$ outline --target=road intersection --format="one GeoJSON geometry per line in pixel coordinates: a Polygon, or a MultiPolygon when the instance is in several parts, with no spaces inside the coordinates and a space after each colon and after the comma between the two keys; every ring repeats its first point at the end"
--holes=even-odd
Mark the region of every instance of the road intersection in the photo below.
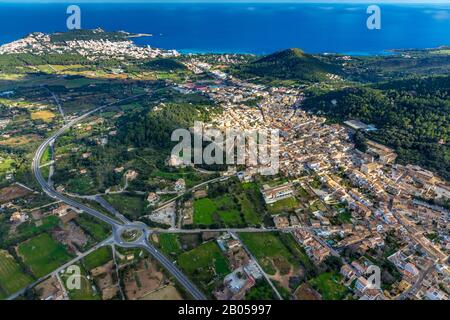
{"type": "Polygon", "coordinates": [[[129,248],[140,248],[144,249],[152,255],[178,282],[182,286],[188,291],[195,300],[205,300],[206,298],[202,292],[168,259],[153,246],[148,240],[151,232],[143,222],[125,222],[121,223],[102,213],[57,192],[53,187],[49,185],[47,180],[43,177],[40,166],[40,162],[45,150],[70,128],[93,114],[106,108],[141,96],[141,95],[120,100],[100,107],[99,107],[84,114],[68,122],[55,133],[43,142],[36,151],[32,164],[32,169],[37,181],[45,193],[50,197],[56,200],[63,202],[76,209],[92,216],[110,225],[112,228],[113,236],[107,241],[120,247],[129,248]],[[128,230],[139,230],[142,234],[139,238],[131,242],[127,242],[122,239],[122,234],[128,230]]]}

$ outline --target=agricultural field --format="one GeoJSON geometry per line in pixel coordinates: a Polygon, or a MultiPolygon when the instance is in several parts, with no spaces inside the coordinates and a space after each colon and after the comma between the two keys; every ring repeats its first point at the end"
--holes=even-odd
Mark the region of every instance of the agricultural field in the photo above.
{"type": "Polygon", "coordinates": [[[0,145],[3,146],[14,147],[18,147],[26,145],[28,145],[33,142],[39,141],[40,137],[36,135],[32,134],[27,134],[29,135],[26,135],[15,137],[8,138],[0,141],[0,145]]]}
{"type": "Polygon", "coordinates": [[[44,111],[38,111],[31,113],[31,119],[34,120],[41,120],[45,122],[49,122],[52,121],[53,118],[55,118],[55,114],[53,112],[46,110],[42,110],[44,111]]]}
{"type": "Polygon", "coordinates": [[[276,233],[243,233],[239,235],[243,241],[259,261],[265,272],[270,275],[274,275],[278,272],[285,274],[289,272],[293,265],[299,265],[295,258],[276,233]]]}
{"type": "Polygon", "coordinates": [[[182,296],[181,296],[176,287],[172,285],[168,285],[154,291],[142,297],[140,300],[155,300],[159,301],[164,300],[183,300],[182,296]]]}
{"type": "Polygon", "coordinates": [[[33,280],[33,278],[22,270],[20,266],[8,252],[4,250],[0,250],[0,299],[4,298],[16,292],[30,284],[33,280]]]}
{"type": "Polygon", "coordinates": [[[207,198],[203,198],[203,199],[196,200],[194,203],[194,223],[196,224],[209,225],[213,224],[213,215],[217,209],[216,205],[215,204],[211,199],[207,198]]]}
{"type": "Polygon", "coordinates": [[[210,293],[214,287],[214,280],[219,280],[229,273],[230,271],[227,259],[222,253],[216,242],[212,241],[203,244],[187,252],[181,254],[178,259],[178,266],[206,293],[210,293]]]}
{"type": "Polygon", "coordinates": [[[210,225],[215,223],[218,224],[222,223],[227,226],[235,226],[239,225],[243,223],[240,213],[232,197],[228,195],[225,195],[220,197],[212,199],[208,198],[199,199],[194,202],[194,224],[206,225],[210,225]]]}
{"type": "Polygon", "coordinates": [[[182,253],[181,245],[180,243],[179,236],[176,234],[163,233],[158,236],[158,245],[161,249],[162,253],[163,252],[169,256],[177,257],[178,255],[182,253]]]}
{"type": "Polygon", "coordinates": [[[156,292],[165,287],[168,282],[168,279],[160,267],[155,260],[148,258],[143,258],[136,262],[126,266],[121,269],[120,272],[123,285],[123,290],[128,300],[136,300],[145,299],[154,292],[156,292]]]}
{"type": "Polygon", "coordinates": [[[18,252],[24,261],[25,264],[29,266],[35,276],[39,278],[53,271],[71,258],[65,247],[61,244],[53,240],[47,233],[44,233],[19,244],[18,248],[18,252]]]}
{"type": "Polygon", "coordinates": [[[100,248],[88,255],[83,259],[83,263],[87,270],[91,270],[105,264],[112,259],[112,254],[111,249],[109,246],[105,246],[100,248]]]}

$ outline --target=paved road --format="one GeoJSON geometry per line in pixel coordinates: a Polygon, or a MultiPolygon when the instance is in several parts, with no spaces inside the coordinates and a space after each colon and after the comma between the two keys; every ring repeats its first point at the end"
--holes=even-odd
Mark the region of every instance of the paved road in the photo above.
{"type": "Polygon", "coordinates": [[[222,232],[245,233],[256,233],[279,232],[288,232],[302,229],[306,230],[311,231],[311,229],[307,227],[298,226],[298,227],[274,228],[230,228],[208,229],[152,229],[154,233],[187,233],[187,234],[191,233],[214,232],[222,232]]]}
{"type": "Polygon", "coordinates": [[[84,212],[110,225],[113,231],[113,240],[115,244],[119,246],[132,248],[139,247],[146,250],[167,269],[182,286],[192,295],[194,299],[201,300],[206,300],[206,298],[175,265],[162,254],[152,245],[148,241],[148,237],[150,233],[145,224],[138,222],[129,222],[122,225],[115,220],[101,213],[59,193],[51,187],[43,176],[40,170],[40,160],[47,147],[53,143],[57,138],[63,134],[70,128],[95,113],[105,108],[127,100],[133,99],[142,95],[136,96],[120,100],[97,108],[79,117],[74,119],[67,123],[55,133],[41,144],[37,150],[33,159],[32,168],[34,174],[43,191],[51,198],[61,201],[74,208],[84,212]],[[134,242],[126,243],[121,239],[121,234],[128,229],[138,229],[142,231],[142,236],[134,242]]]}

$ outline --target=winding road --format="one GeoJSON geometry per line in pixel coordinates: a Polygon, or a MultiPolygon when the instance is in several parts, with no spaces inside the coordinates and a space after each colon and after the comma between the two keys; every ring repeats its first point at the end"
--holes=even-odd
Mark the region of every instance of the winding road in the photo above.
{"type": "Polygon", "coordinates": [[[144,223],[136,222],[129,222],[123,221],[123,224],[85,205],[63,195],[57,192],[53,187],[49,185],[47,180],[44,178],[40,169],[40,161],[46,149],[52,144],[63,134],[69,129],[93,114],[106,108],[128,100],[134,99],[143,95],[139,95],[123,99],[117,101],[94,109],[68,122],[55,133],[44,141],[35,152],[32,164],[32,169],[36,179],[44,192],[50,197],[56,200],[61,201],[74,208],[84,212],[108,224],[112,227],[113,235],[111,241],[118,246],[128,248],[141,248],[147,250],[177,281],[196,300],[207,300],[204,295],[176,266],[153,246],[148,242],[148,238],[151,232],[144,223]],[[125,231],[130,229],[137,229],[142,231],[142,236],[138,239],[132,242],[124,242],[120,235],[125,231]]]}

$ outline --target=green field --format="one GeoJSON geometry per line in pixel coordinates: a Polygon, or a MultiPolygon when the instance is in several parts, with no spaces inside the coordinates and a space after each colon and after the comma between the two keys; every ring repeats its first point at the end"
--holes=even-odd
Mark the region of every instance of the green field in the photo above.
{"type": "Polygon", "coordinates": [[[278,214],[284,212],[290,212],[295,210],[299,205],[297,200],[293,197],[288,197],[290,198],[283,199],[276,202],[272,204],[267,205],[268,212],[273,215],[278,214]]]}
{"type": "Polygon", "coordinates": [[[228,262],[220,250],[216,242],[210,241],[199,246],[187,252],[181,254],[178,259],[178,263],[181,269],[196,283],[207,292],[210,292],[211,286],[211,281],[215,278],[215,274],[221,278],[230,273],[228,262]]]}
{"type": "Polygon", "coordinates": [[[194,202],[194,224],[206,225],[210,225],[214,223],[222,223],[228,226],[236,226],[244,223],[243,222],[240,213],[232,197],[228,195],[225,195],[220,197],[212,199],[208,198],[199,199],[194,202]]]}
{"type": "Polygon", "coordinates": [[[323,273],[309,281],[312,286],[322,295],[322,300],[343,300],[348,293],[348,289],[345,286],[341,284],[342,279],[342,275],[335,273],[330,272],[326,273],[323,273]]]}
{"type": "Polygon", "coordinates": [[[18,252],[23,259],[25,264],[29,266],[36,277],[41,277],[55,270],[64,263],[68,261],[71,257],[63,245],[53,240],[48,234],[44,233],[18,245],[18,252]]]}
{"type": "Polygon", "coordinates": [[[196,224],[211,225],[213,222],[213,214],[217,209],[214,202],[211,199],[207,198],[202,198],[204,199],[195,200],[194,205],[194,223],[196,224]]]}
{"type": "Polygon", "coordinates": [[[213,200],[217,208],[217,212],[221,220],[228,226],[232,226],[242,224],[243,222],[241,218],[240,213],[235,204],[231,196],[226,195],[213,200]]]}
{"type": "Polygon", "coordinates": [[[87,270],[91,270],[98,267],[103,265],[110,261],[112,258],[112,254],[111,249],[109,246],[105,246],[98,249],[87,256],[85,257],[83,261],[85,266],[87,270]]]}
{"type": "Polygon", "coordinates": [[[111,233],[111,227],[105,223],[99,220],[83,214],[78,216],[75,220],[78,225],[86,232],[96,241],[101,241],[108,237],[111,233]]]}
{"type": "Polygon", "coordinates": [[[19,265],[14,259],[7,251],[1,250],[0,253],[0,299],[5,298],[5,297],[14,293],[30,284],[33,280],[31,276],[28,275],[22,271],[19,265]]]}
{"type": "Polygon", "coordinates": [[[159,235],[159,245],[162,251],[167,254],[177,256],[182,252],[180,242],[177,234],[176,234],[163,233],[159,235]]]}
{"type": "Polygon", "coordinates": [[[287,274],[292,267],[297,268],[301,265],[307,264],[309,267],[310,261],[309,260],[300,249],[293,238],[291,234],[263,233],[241,233],[240,236],[242,240],[258,260],[265,272],[271,275],[275,275],[277,270],[282,274],[287,274]]]}
{"type": "Polygon", "coordinates": [[[143,215],[145,211],[147,204],[143,196],[135,196],[124,194],[112,194],[104,196],[104,199],[112,205],[116,209],[121,213],[128,217],[133,219],[133,220],[137,219],[143,215]]]}

